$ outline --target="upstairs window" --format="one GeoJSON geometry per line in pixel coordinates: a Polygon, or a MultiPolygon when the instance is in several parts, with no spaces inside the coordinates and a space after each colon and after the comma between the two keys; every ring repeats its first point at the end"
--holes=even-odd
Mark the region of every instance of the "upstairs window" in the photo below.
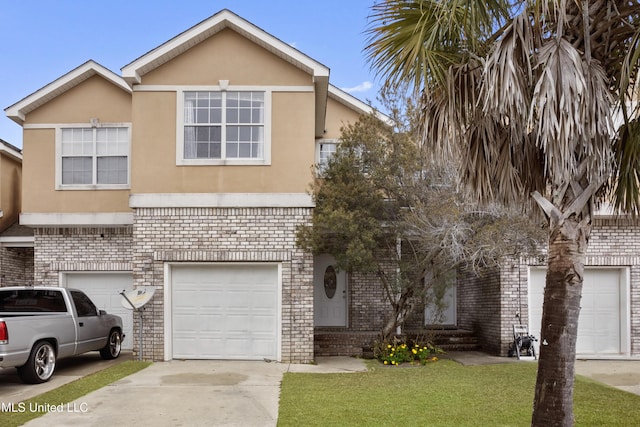
{"type": "Polygon", "coordinates": [[[336,140],[319,140],[316,145],[316,162],[319,173],[322,173],[326,168],[329,160],[335,153],[337,149],[339,142],[336,140]]]}
{"type": "Polygon", "coordinates": [[[115,188],[126,187],[129,182],[129,156],[130,144],[129,127],[107,127],[79,128],[62,128],[60,135],[60,181],[61,187],[76,187],[80,188],[95,187],[115,188]]]}
{"type": "Polygon", "coordinates": [[[187,160],[265,160],[265,92],[255,91],[186,91],[184,95],[184,122],[183,159],[187,160]]]}

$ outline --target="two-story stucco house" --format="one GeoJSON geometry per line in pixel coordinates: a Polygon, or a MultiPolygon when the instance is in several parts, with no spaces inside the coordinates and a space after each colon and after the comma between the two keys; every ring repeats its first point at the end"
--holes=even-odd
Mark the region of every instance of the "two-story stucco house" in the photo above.
{"type": "MultiPolygon", "coordinates": [[[[122,346],[142,351],[145,359],[266,359],[306,363],[318,355],[356,354],[381,331],[387,306],[384,293],[375,278],[336,270],[329,255],[314,256],[296,247],[296,226],[310,222],[314,202],[308,192],[313,177],[312,166],[326,159],[335,149],[343,124],[353,123],[372,108],[329,84],[329,68],[225,9],[122,67],[119,75],[90,60],[6,109],[7,116],[23,126],[22,205],[20,224],[33,230],[33,236],[20,244],[33,246],[33,283],[83,288],[104,309],[124,316],[127,338],[122,346]],[[121,305],[121,290],[154,287],[154,296],[142,310],[142,321],[121,305]]],[[[640,356],[640,228],[635,220],[600,217],[596,220],[589,255],[578,354],[605,356],[640,356]]],[[[442,323],[476,332],[484,349],[506,356],[514,324],[523,321],[535,333],[539,326],[544,270],[538,266],[543,260],[508,263],[480,278],[461,276],[446,296],[450,303],[442,323]]],[[[409,328],[422,329],[430,319],[428,309],[411,320],[409,328]]],[[[0,244],[11,236],[0,235],[0,244]]]]}
{"type": "Polygon", "coordinates": [[[128,319],[126,347],[134,348],[133,317],[120,304],[119,291],[146,286],[156,287],[154,297],[144,309],[143,357],[158,360],[181,358],[269,359],[307,363],[314,358],[314,258],[295,246],[296,227],[309,221],[313,205],[308,190],[312,177],[311,166],[333,150],[342,126],[371,111],[370,107],[329,84],[329,68],[225,9],[122,67],[121,76],[90,60],[6,109],[6,114],[24,128],[23,204],[20,223],[34,229],[34,281],[43,284],[82,287],[103,307],[122,313],[128,319]]]}

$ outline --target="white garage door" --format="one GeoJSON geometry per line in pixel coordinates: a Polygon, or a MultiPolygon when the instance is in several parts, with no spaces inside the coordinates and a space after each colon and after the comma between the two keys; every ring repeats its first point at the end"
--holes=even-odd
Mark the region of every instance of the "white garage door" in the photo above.
{"type": "Polygon", "coordinates": [[[65,273],[65,282],[67,287],[80,289],[86,293],[98,308],[121,317],[123,321],[123,327],[125,335],[125,339],[122,344],[122,348],[128,350],[133,349],[133,312],[122,307],[120,291],[132,289],[133,279],[131,273],[65,273]]]}
{"type": "Polygon", "coordinates": [[[247,264],[220,265],[172,266],[172,352],[174,358],[198,359],[244,359],[248,360],[277,359],[278,325],[278,269],[276,265],[247,264]]]}
{"type": "MultiPolygon", "coordinates": [[[[577,355],[619,355],[625,352],[626,332],[625,324],[626,314],[626,302],[623,270],[612,268],[585,268],[585,273],[581,303],[581,309],[578,326],[578,337],[576,347],[577,355]]],[[[546,270],[537,268],[530,271],[530,287],[529,291],[530,299],[530,329],[535,336],[540,337],[541,322],[546,270]]]]}

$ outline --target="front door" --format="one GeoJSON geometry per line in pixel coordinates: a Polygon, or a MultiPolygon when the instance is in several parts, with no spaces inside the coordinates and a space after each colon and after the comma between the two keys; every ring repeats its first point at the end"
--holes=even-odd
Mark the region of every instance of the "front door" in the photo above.
{"type": "Polygon", "coordinates": [[[314,310],[315,326],[347,326],[347,308],[346,273],[337,269],[335,259],[329,255],[320,255],[315,257],[314,262],[314,310]]]}
{"type": "Polygon", "coordinates": [[[454,273],[448,275],[444,281],[434,284],[427,292],[425,312],[425,325],[430,326],[436,325],[447,326],[455,326],[457,323],[456,279],[454,273]]]}

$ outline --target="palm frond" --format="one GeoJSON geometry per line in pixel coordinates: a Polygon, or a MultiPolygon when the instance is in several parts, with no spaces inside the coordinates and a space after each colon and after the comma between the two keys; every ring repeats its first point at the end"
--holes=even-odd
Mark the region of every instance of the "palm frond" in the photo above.
{"type": "Polygon", "coordinates": [[[460,63],[462,59],[471,55],[483,56],[484,42],[493,30],[496,20],[504,19],[508,12],[508,2],[503,0],[480,1],[476,0],[386,0],[373,4],[369,27],[366,32],[368,39],[365,49],[366,57],[375,73],[384,76],[386,83],[394,86],[409,81],[417,90],[445,84],[449,67],[460,63]]]}
{"type": "Polygon", "coordinates": [[[467,132],[460,159],[461,178],[476,201],[485,204],[491,201],[498,201],[506,205],[513,203],[521,203],[526,196],[519,172],[514,166],[514,161],[509,134],[504,127],[492,120],[491,116],[478,116],[467,132]]]}
{"type": "Polygon", "coordinates": [[[618,133],[618,137],[614,144],[614,149],[616,162],[615,164],[614,185],[612,193],[612,202],[615,208],[621,211],[635,215],[640,214],[640,121],[637,119],[622,125],[618,133]]]}
{"type": "Polygon", "coordinates": [[[580,128],[582,124],[580,108],[581,103],[586,101],[587,83],[584,76],[581,55],[566,39],[559,40],[549,40],[540,47],[538,65],[541,69],[540,76],[535,86],[529,116],[529,125],[534,128],[537,136],[537,143],[544,153],[546,174],[552,181],[555,188],[570,180],[578,165],[575,158],[576,147],[584,141],[585,136],[580,128]]]}
{"type": "Polygon", "coordinates": [[[497,42],[486,62],[480,97],[484,100],[482,107],[484,112],[504,121],[505,126],[510,127],[514,142],[520,144],[527,131],[527,122],[531,93],[529,84],[532,80],[532,66],[530,58],[533,51],[533,36],[526,12],[517,16],[506,29],[501,39],[497,42]]]}

